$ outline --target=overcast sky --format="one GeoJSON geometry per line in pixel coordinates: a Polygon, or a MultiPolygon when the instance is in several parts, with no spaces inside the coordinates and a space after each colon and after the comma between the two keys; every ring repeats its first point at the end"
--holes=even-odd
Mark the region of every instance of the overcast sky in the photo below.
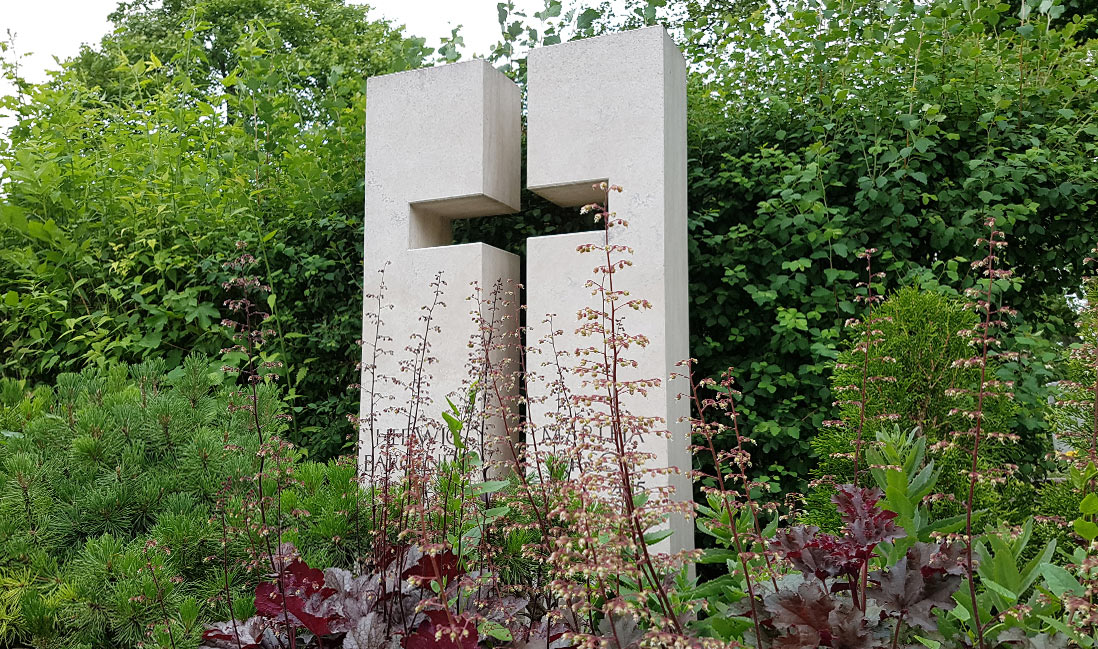
{"type": "MultiPolygon", "coordinates": [[[[56,69],[55,57],[62,59],[76,54],[82,43],[97,43],[101,36],[112,28],[106,17],[117,5],[117,0],[0,0],[0,37],[6,38],[8,29],[16,34],[15,48],[19,53],[33,52],[31,56],[21,59],[22,75],[32,81],[44,81],[47,69],[56,69]]],[[[407,26],[410,34],[428,38],[429,45],[437,47],[440,36],[448,36],[452,28],[461,23],[466,55],[475,53],[484,54],[498,39],[497,0],[374,0],[365,2],[372,7],[371,17],[388,19],[407,26]]],[[[517,0],[517,7],[538,10],[544,3],[539,0],[517,0]]],[[[0,95],[12,90],[0,80],[0,95]]]]}

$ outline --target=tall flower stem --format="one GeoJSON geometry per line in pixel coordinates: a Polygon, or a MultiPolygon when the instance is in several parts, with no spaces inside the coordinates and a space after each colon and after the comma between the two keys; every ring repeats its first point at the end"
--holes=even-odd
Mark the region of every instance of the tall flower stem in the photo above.
{"type": "MultiPolygon", "coordinates": [[[[752,621],[758,646],[762,646],[763,638],[754,583],[738,528],[737,518],[732,508],[731,497],[726,485],[722,463],[713,441],[713,431],[711,426],[706,420],[705,415],[707,408],[700,398],[697,385],[694,379],[692,362],[686,362],[691,392],[697,414],[695,433],[700,432],[706,442],[706,448],[709,452],[714,465],[714,472],[724,510],[728,517],[730,529],[734,542],[748,592],[752,621]]],[[[758,521],[752,506],[751,511],[758,533],[758,521]]],[[[745,497],[750,501],[749,486],[745,497]]],[[[776,580],[774,586],[777,593],[776,580]]],[[[739,437],[737,424],[737,438],[739,437]]]]}
{"type": "Polygon", "coordinates": [[[983,320],[978,338],[980,344],[979,371],[979,383],[976,395],[976,407],[974,414],[973,439],[968,489],[966,501],[965,526],[966,543],[965,564],[977,636],[977,646],[984,649],[985,645],[983,624],[977,602],[973,556],[973,516],[975,489],[978,475],[978,462],[983,423],[984,403],[988,388],[987,377],[987,368],[990,351],[992,329],[995,325],[993,318],[994,280],[1001,274],[995,267],[996,249],[1005,243],[995,239],[999,233],[995,228],[995,220],[991,218],[985,222],[990,231],[987,241],[987,255],[981,264],[986,266],[987,287],[983,294],[982,304],[977,303],[983,314],[983,320]]]}

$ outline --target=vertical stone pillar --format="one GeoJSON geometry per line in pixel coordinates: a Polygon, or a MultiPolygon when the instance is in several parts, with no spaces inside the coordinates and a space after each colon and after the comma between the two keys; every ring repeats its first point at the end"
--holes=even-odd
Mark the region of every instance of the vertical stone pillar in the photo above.
{"type": "MultiPolygon", "coordinates": [[[[662,382],[645,396],[627,395],[623,408],[632,414],[661,418],[671,433],[670,439],[651,436],[640,449],[655,456],[652,466],[676,465],[683,473],[665,478],[675,489],[675,499],[692,500],[688,424],[679,420],[689,414],[688,403],[676,396],[689,390],[683,379],[669,380],[678,362],[689,357],[688,322],[686,156],[686,68],[682,55],[662,27],[652,27],[532,50],[528,57],[528,188],[559,205],[572,207],[605,200],[591,185],[606,180],[625,189],[610,196],[609,208],[628,221],[629,227],[612,229],[611,243],[632,247],[632,264],[615,275],[616,287],[631,291],[631,298],[647,298],[654,308],[645,312],[628,311],[623,320],[629,332],[646,334],[651,344],[627,351],[638,367],[623,369],[624,379],[659,378],[662,382]]],[[[543,320],[555,313],[554,327],[564,333],[555,340],[558,353],[592,345],[591,339],[575,335],[577,312],[597,299],[585,285],[595,266],[605,263],[593,254],[576,252],[581,243],[602,243],[602,232],[529,238],[527,272],[529,345],[550,333],[543,320]]],[[[531,384],[529,411],[535,426],[550,421],[559,407],[548,382],[554,371],[538,366],[552,358],[543,347],[541,355],[528,357],[527,366],[548,378],[531,384]]],[[[693,548],[693,522],[677,516],[670,524],[675,534],[659,548],[672,551],[693,548]]],[[[578,379],[567,379],[575,391],[578,379]]]]}
{"type": "MultiPolygon", "coordinates": [[[[512,213],[520,209],[521,121],[520,91],[515,84],[484,61],[472,61],[370,78],[367,85],[365,223],[365,292],[376,293],[380,270],[384,268],[385,301],[393,307],[382,312],[381,335],[391,340],[380,345],[390,351],[375,357],[373,350],[375,331],[367,314],[377,308],[368,299],[364,305],[362,397],[359,465],[366,475],[385,443],[386,433],[413,428],[423,441],[440,450],[450,439],[441,423],[441,412],[448,409],[445,397],[462,390],[474,377],[469,365],[469,340],[478,333],[478,324],[469,312],[477,306],[468,300],[476,281],[486,294],[499,281],[509,288],[519,282],[519,258],[482,243],[451,245],[451,219],[512,213]],[[408,365],[416,363],[414,334],[425,334],[424,308],[432,303],[432,283],[438,273],[446,284],[440,304],[433,309],[432,324],[439,330],[427,333],[434,362],[423,367],[430,380],[418,406],[408,407],[415,402],[408,365]],[[395,385],[384,377],[394,377],[405,383],[395,385]]],[[[503,419],[496,417],[486,422],[484,437],[498,440],[503,434],[503,419]]],[[[514,318],[499,324],[515,328],[514,318]]]]}

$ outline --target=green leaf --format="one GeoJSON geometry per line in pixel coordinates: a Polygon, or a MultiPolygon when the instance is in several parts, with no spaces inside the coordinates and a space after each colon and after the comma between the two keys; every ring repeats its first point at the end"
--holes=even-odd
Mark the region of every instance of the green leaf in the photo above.
{"type": "Polygon", "coordinates": [[[966,622],[970,620],[972,616],[966,605],[962,602],[959,602],[959,605],[950,610],[949,614],[962,622],[966,622]]]}
{"type": "Polygon", "coordinates": [[[739,554],[733,550],[718,548],[707,548],[699,559],[699,563],[706,564],[723,564],[729,561],[739,561],[739,554]]]}
{"type": "Polygon", "coordinates": [[[1079,596],[1083,596],[1085,589],[1067,570],[1060,566],[1053,564],[1043,564],[1041,570],[1045,582],[1051,592],[1061,599],[1067,593],[1079,596]]]}
{"type": "Polygon", "coordinates": [[[473,496],[479,496],[499,492],[510,484],[510,482],[505,480],[499,480],[495,481],[487,481],[471,485],[470,492],[473,496]]]}
{"type": "Polygon", "coordinates": [[[1082,514],[1089,515],[1098,514],[1098,496],[1094,493],[1090,493],[1082,500],[1079,506],[1079,510],[1082,514]]]}
{"type": "Polygon", "coordinates": [[[138,345],[147,349],[155,349],[160,346],[163,336],[161,331],[154,331],[146,333],[138,342],[138,345]]]}
{"type": "Polygon", "coordinates": [[[994,581],[986,578],[982,578],[981,582],[984,587],[1006,599],[1011,604],[1017,600],[1018,596],[1010,590],[994,581]]]}
{"type": "Polygon", "coordinates": [[[577,29],[581,30],[586,30],[590,28],[594,21],[601,16],[601,13],[597,10],[593,8],[589,8],[580,14],[577,20],[577,29]]]}
{"type": "Polygon", "coordinates": [[[1070,637],[1084,646],[1089,647],[1094,646],[1095,642],[1093,638],[1085,638],[1081,635],[1073,628],[1069,626],[1060,620],[1044,615],[1039,614],[1038,617],[1047,623],[1054,629],[1070,637]]]}
{"type": "Polygon", "coordinates": [[[1082,472],[1074,466],[1069,466],[1069,476],[1073,485],[1077,489],[1082,489],[1086,481],[1086,480],[1082,472]]]}
{"type": "Polygon", "coordinates": [[[1096,538],[1098,538],[1098,524],[1081,518],[1074,520],[1073,526],[1074,531],[1088,542],[1092,541],[1096,538]]]}
{"type": "Polygon", "coordinates": [[[669,537],[673,534],[672,530],[668,529],[645,533],[644,537],[645,543],[650,546],[655,544],[669,537]]]}
{"type": "Polygon", "coordinates": [[[510,507],[505,505],[505,506],[496,507],[485,510],[484,513],[485,518],[490,522],[506,515],[511,511],[510,507]]]}
{"type": "Polygon", "coordinates": [[[465,450],[466,446],[461,439],[461,434],[463,427],[463,423],[458,419],[449,413],[444,411],[440,414],[447,424],[451,436],[451,440],[454,446],[460,450],[465,450]]]}
{"type": "Polygon", "coordinates": [[[511,642],[513,639],[511,632],[500,624],[491,620],[484,620],[479,624],[477,629],[479,634],[488,636],[503,642],[511,642]]]}

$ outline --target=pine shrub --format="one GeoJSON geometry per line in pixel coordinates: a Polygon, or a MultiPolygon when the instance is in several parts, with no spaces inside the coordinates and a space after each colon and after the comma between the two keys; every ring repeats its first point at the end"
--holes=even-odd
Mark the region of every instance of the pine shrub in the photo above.
{"type": "MultiPolygon", "coordinates": [[[[867,444],[881,433],[897,427],[904,432],[912,430],[927,438],[929,446],[950,439],[970,426],[950,392],[978,383],[977,368],[956,366],[972,354],[971,346],[958,332],[975,328],[978,315],[964,309],[961,300],[942,293],[910,287],[898,290],[869,313],[864,320],[872,319],[876,333],[867,356],[858,345],[862,334],[854,333],[838,357],[831,379],[832,392],[846,397],[838,403],[839,419],[828,423],[810,442],[820,462],[814,473],[818,485],[809,493],[807,521],[826,529],[836,529],[840,522],[831,501],[834,491],[831,485],[853,481],[853,453],[859,425],[867,444]],[[866,388],[864,424],[861,420],[860,390],[864,380],[866,388]]],[[[959,512],[968,481],[963,476],[969,456],[963,445],[934,457],[943,474],[938,488],[947,498],[938,505],[941,515],[959,512]]],[[[1006,463],[1035,466],[1050,444],[1046,436],[1029,436],[1017,444],[992,444],[980,461],[991,467],[1006,463]]],[[[1012,431],[1020,408],[1015,400],[993,399],[985,406],[984,421],[989,430],[1012,431]]],[[[978,506],[1003,513],[1016,508],[993,488],[980,489],[978,506]]],[[[1003,370],[1001,362],[992,367],[992,375],[1003,370]]]]}
{"type": "MultiPolygon", "coordinates": [[[[225,594],[225,565],[238,615],[249,613],[252,589],[262,576],[246,570],[251,536],[232,531],[247,528],[234,509],[251,489],[259,445],[250,413],[232,407],[234,387],[206,356],[192,354],[179,369],[166,373],[164,363],[155,359],[134,366],[116,365],[60,375],[55,385],[30,391],[22,381],[0,381],[0,606],[0,647],[21,643],[53,647],[134,647],[150,642],[150,633],[169,610],[175,640],[188,639],[178,646],[195,646],[204,623],[230,616],[225,594]]],[[[306,557],[325,565],[348,566],[354,553],[355,497],[362,497],[351,465],[334,461],[328,464],[305,462],[296,451],[293,468],[303,477],[282,494],[284,539],[299,545],[306,557]]],[[[265,384],[259,391],[260,420],[266,432],[276,434],[286,429],[280,395],[265,384]]]]}

